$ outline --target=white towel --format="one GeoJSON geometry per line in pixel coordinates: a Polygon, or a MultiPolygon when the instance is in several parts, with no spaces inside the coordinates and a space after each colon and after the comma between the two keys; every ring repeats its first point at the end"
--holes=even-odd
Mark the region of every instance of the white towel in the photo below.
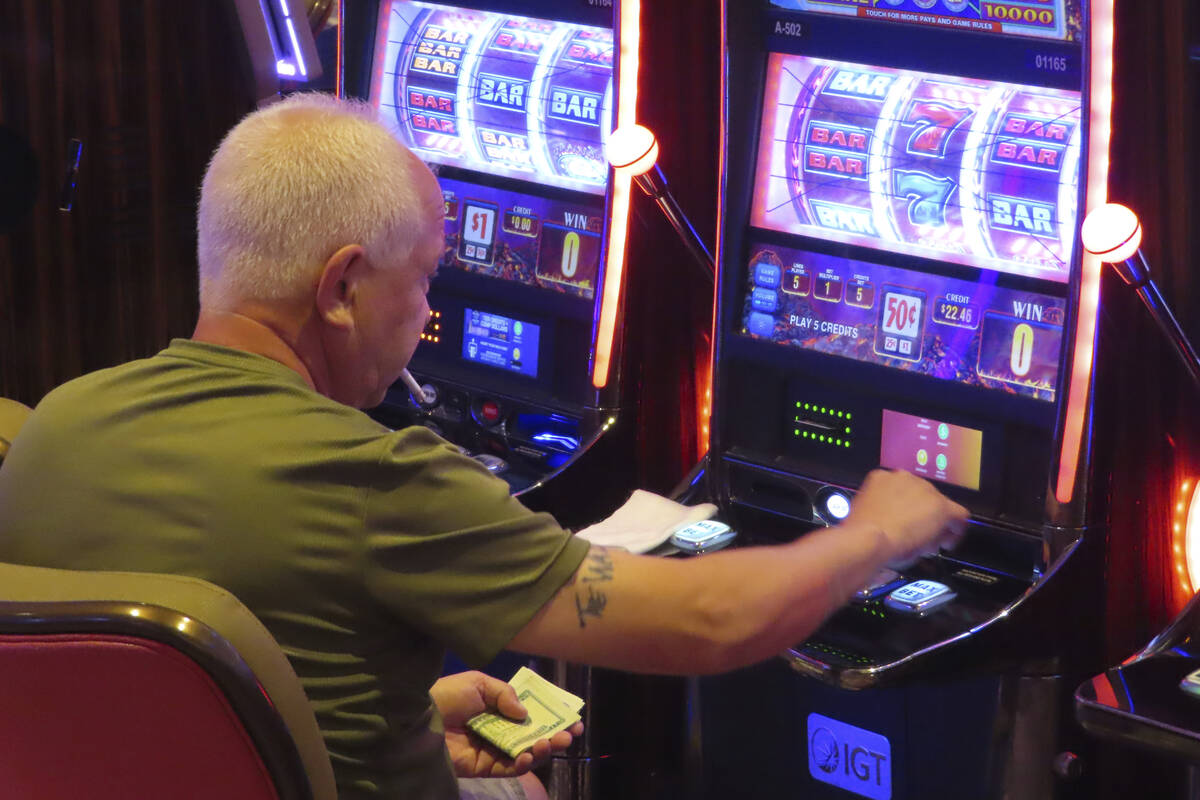
{"type": "Polygon", "coordinates": [[[609,517],[578,532],[578,536],[598,545],[620,547],[634,553],[645,553],[664,543],[675,530],[685,525],[710,518],[716,513],[717,507],[710,503],[686,506],[650,492],[638,489],[634,491],[628,501],[609,517]]]}

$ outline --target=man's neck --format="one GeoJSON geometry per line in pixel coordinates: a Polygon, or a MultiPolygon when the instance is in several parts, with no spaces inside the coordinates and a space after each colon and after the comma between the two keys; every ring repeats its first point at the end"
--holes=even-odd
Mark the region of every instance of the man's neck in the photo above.
{"type": "Polygon", "coordinates": [[[274,319],[272,315],[238,311],[218,311],[201,309],[198,321],[191,338],[196,341],[205,342],[260,355],[276,361],[295,371],[315,390],[320,392],[324,377],[323,370],[304,357],[299,330],[303,326],[293,326],[282,320],[274,319]]]}

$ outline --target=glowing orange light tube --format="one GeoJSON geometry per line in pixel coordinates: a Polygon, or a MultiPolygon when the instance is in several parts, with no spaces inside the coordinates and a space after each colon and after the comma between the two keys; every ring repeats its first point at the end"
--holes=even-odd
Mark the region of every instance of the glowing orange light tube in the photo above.
{"type": "MultiPolygon", "coordinates": [[[[1084,252],[1072,373],[1069,380],[1066,417],[1059,459],[1059,469],[1055,494],[1060,503],[1069,503],[1073,498],[1086,419],[1095,351],[1095,335],[1099,303],[1101,260],[1096,256],[1084,252]]],[[[1086,212],[1106,204],[1112,122],[1114,41],[1114,0],[1094,0],[1091,4],[1091,91],[1086,212]]]]}
{"type": "Polygon", "coordinates": [[[1176,571],[1179,575],[1180,588],[1185,601],[1191,598],[1200,582],[1200,483],[1193,485],[1193,481],[1187,480],[1182,484],[1175,510],[1173,530],[1173,552],[1176,571]]]}
{"type": "MultiPolygon", "coordinates": [[[[594,345],[595,359],[593,364],[592,381],[594,388],[603,388],[608,384],[626,254],[629,214],[632,196],[632,177],[625,170],[615,170],[612,180],[612,203],[603,296],[594,345]]],[[[635,125],[636,121],[640,35],[640,0],[620,0],[619,28],[618,103],[616,128],[635,125]]]]}
{"type": "Polygon", "coordinates": [[[724,2],[720,6],[720,51],[723,55],[719,76],[721,105],[719,114],[718,157],[717,229],[715,238],[716,270],[714,281],[712,316],[712,327],[706,375],[702,386],[696,388],[701,398],[699,416],[699,435],[698,440],[700,455],[706,454],[710,450],[713,397],[715,381],[715,354],[718,337],[718,319],[724,232],[724,220],[727,129],[727,99],[728,95],[726,54],[728,45],[726,8],[724,2]]]}

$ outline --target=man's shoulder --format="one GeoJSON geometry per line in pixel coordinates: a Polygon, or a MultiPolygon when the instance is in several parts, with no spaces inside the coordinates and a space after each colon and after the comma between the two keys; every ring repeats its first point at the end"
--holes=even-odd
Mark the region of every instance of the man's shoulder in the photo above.
{"type": "Polygon", "coordinates": [[[156,355],[95,371],[66,382],[48,393],[37,406],[34,415],[44,421],[131,426],[141,431],[160,425],[231,431],[248,426],[252,430],[288,429],[292,435],[333,435],[340,431],[349,436],[371,438],[389,435],[390,431],[364,413],[319,394],[288,367],[265,358],[222,348],[208,348],[178,339],[156,355]]]}
{"type": "Polygon", "coordinates": [[[52,411],[79,403],[94,403],[108,391],[111,386],[119,384],[140,373],[144,373],[158,355],[92,371],[66,381],[50,390],[35,407],[35,413],[43,416],[52,411]]]}

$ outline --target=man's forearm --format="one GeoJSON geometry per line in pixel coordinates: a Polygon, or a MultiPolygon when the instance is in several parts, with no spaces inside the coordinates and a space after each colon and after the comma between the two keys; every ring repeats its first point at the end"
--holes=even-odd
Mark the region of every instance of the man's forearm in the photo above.
{"type": "Polygon", "coordinates": [[[847,602],[854,592],[867,583],[889,556],[881,530],[849,525],[836,528],[816,530],[789,544],[719,553],[696,561],[695,568],[707,573],[702,579],[709,596],[704,602],[717,611],[711,612],[713,645],[710,659],[705,659],[702,672],[718,672],[754,663],[776,654],[810,636],[827,617],[847,602]]]}
{"type": "Polygon", "coordinates": [[[735,550],[689,559],[661,559],[594,547],[571,581],[513,641],[513,648],[601,666],[656,673],[695,674],[719,672],[760,661],[807,637],[866,580],[887,557],[881,532],[861,526],[846,525],[835,529],[816,531],[791,544],[735,550]]]}
{"type": "Polygon", "coordinates": [[[712,673],[752,664],[806,638],[858,588],[868,582],[878,568],[893,559],[911,557],[957,540],[966,524],[967,510],[938,493],[930,484],[907,473],[877,470],[868,475],[857,493],[850,517],[836,528],[814,530],[791,544],[734,550],[690,559],[662,559],[594,548],[575,575],[512,640],[515,649],[603,666],[659,673],[712,673]]]}

